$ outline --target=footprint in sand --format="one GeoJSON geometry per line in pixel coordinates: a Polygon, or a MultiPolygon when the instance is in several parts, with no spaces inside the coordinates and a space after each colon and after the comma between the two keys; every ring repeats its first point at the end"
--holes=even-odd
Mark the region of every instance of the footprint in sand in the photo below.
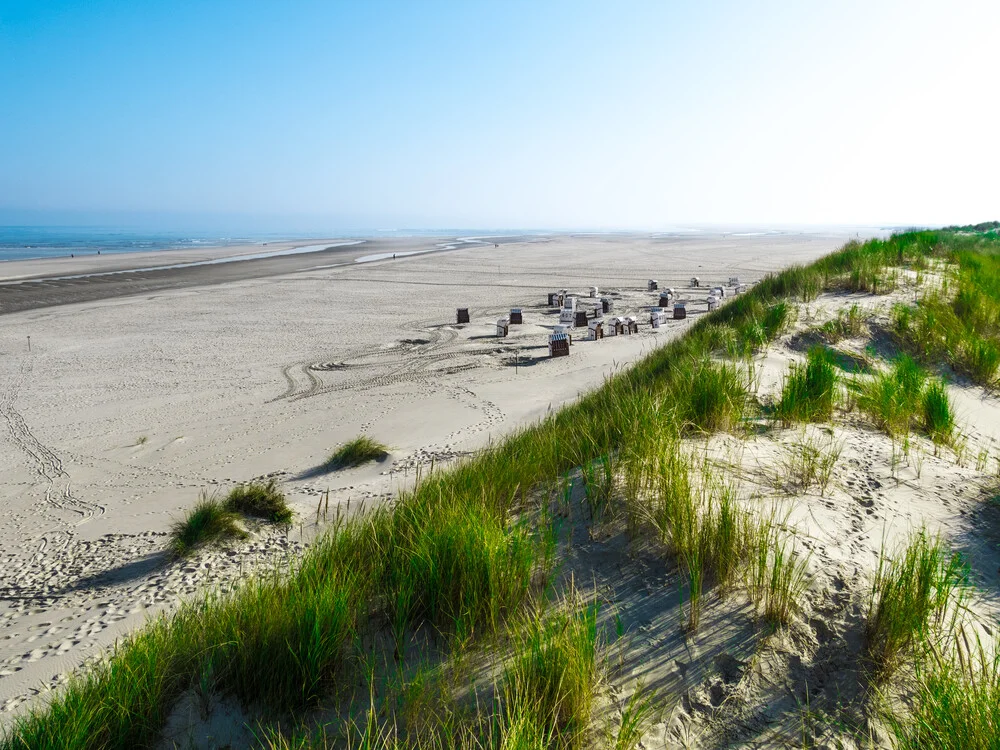
{"type": "Polygon", "coordinates": [[[22,661],[33,662],[38,661],[46,656],[48,652],[44,649],[34,649],[22,657],[22,661]]]}

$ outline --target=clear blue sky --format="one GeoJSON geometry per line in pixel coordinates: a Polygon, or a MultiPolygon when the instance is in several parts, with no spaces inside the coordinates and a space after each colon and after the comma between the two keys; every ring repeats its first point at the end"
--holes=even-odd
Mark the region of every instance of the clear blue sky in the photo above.
{"type": "Polygon", "coordinates": [[[619,2],[555,1],[454,2],[149,0],[0,1],[0,223],[101,221],[170,224],[226,222],[276,230],[426,227],[659,228],[697,223],[944,223],[1000,219],[1000,3],[991,2],[619,2]]]}

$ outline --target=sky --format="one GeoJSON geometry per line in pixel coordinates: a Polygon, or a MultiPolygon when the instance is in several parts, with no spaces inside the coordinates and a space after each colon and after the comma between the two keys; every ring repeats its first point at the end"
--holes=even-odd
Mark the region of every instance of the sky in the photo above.
{"type": "Polygon", "coordinates": [[[1000,220],[1000,2],[891,1],[779,2],[524,0],[446,2],[191,0],[0,0],[0,224],[119,224],[171,229],[216,225],[248,230],[333,231],[416,228],[663,229],[693,225],[933,225],[1000,220]]]}

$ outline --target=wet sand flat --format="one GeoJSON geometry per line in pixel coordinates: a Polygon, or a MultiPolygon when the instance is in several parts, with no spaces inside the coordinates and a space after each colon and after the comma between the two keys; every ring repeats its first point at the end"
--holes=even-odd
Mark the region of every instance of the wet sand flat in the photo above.
{"type": "MultiPolygon", "coordinates": [[[[190,250],[84,256],[55,259],[17,261],[0,264],[0,314],[68,304],[90,302],[117,297],[258,279],[322,267],[348,264],[375,255],[401,255],[429,252],[443,252],[451,248],[484,243],[443,238],[384,239],[340,239],[287,242],[190,250]],[[315,248],[328,245],[324,250],[300,252],[303,248],[315,248]]],[[[509,241],[516,238],[499,237],[489,243],[509,241]]]]}

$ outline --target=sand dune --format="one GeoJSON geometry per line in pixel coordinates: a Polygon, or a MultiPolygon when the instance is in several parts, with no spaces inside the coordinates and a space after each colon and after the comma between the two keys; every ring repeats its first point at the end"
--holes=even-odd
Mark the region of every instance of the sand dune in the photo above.
{"type": "Polygon", "coordinates": [[[411,478],[417,466],[462,456],[598,385],[606,375],[683,330],[703,313],[706,290],[683,290],[692,275],[717,284],[736,274],[746,283],[792,263],[809,261],[840,246],[847,237],[830,235],[663,237],[591,235],[536,238],[357,265],[302,264],[302,256],[288,256],[263,276],[231,280],[203,270],[202,280],[146,289],[140,283],[104,288],[103,299],[27,310],[0,317],[0,413],[4,421],[0,484],[6,519],[0,535],[0,706],[6,716],[152,614],[211,587],[226,587],[256,567],[280,564],[311,538],[317,499],[329,489],[332,504],[380,501],[411,478]],[[263,529],[245,544],[174,564],[163,551],[169,525],[204,492],[261,476],[278,477],[301,517],[289,531],[263,529]],[[557,316],[544,305],[546,292],[562,287],[584,294],[594,284],[614,298],[616,314],[640,314],[639,335],[575,344],[569,358],[548,360],[545,341],[557,316]],[[335,445],[360,433],[370,434],[393,447],[386,462],[334,474],[315,471],[335,445]],[[656,299],[644,289],[650,277],[692,299],[691,316],[654,332],[641,312],[656,299]],[[525,310],[525,322],[504,339],[495,338],[495,320],[515,305],[525,310]],[[472,324],[455,326],[455,307],[471,307],[472,324]]]}

